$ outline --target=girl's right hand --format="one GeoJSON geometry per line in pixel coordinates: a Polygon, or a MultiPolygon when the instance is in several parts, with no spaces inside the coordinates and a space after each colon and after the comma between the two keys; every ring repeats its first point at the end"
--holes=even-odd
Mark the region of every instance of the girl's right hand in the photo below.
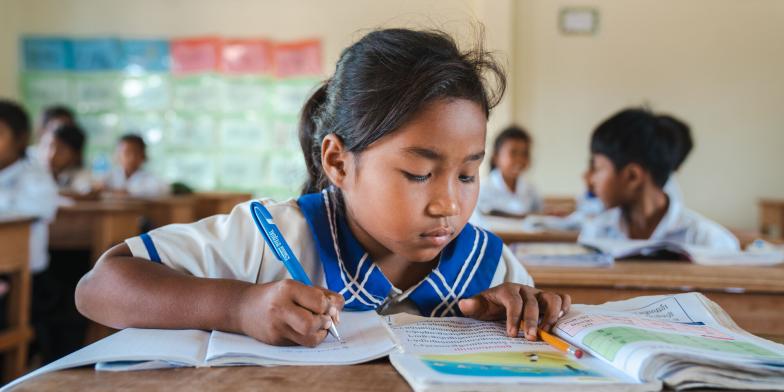
{"type": "Polygon", "coordinates": [[[298,345],[314,347],[321,343],[327,334],[333,318],[337,321],[344,304],[343,296],[320,287],[311,287],[290,279],[260,285],[254,284],[246,288],[237,307],[240,330],[247,335],[268,344],[277,345],[298,345]]]}

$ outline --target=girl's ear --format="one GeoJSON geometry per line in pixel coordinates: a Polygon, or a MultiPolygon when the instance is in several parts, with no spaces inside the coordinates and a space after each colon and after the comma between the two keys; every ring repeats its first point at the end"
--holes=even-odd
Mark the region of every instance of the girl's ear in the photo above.
{"type": "Polygon", "coordinates": [[[340,188],[345,184],[347,176],[347,169],[349,153],[346,149],[340,137],[333,133],[324,137],[321,146],[321,164],[324,171],[331,183],[340,188]]]}

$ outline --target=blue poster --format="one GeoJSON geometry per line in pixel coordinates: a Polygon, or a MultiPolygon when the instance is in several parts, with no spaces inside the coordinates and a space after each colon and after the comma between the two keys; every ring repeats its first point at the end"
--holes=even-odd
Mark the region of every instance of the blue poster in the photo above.
{"type": "Polygon", "coordinates": [[[138,39],[132,40],[122,40],[121,45],[124,56],[126,62],[124,66],[125,70],[131,72],[167,72],[170,68],[170,49],[168,40],[138,39]]]}
{"type": "Polygon", "coordinates": [[[22,37],[22,48],[23,66],[25,70],[40,71],[64,71],[72,69],[73,61],[70,41],[64,38],[46,37],[22,37]]]}
{"type": "Polygon", "coordinates": [[[124,63],[122,50],[118,40],[105,38],[91,38],[89,39],[79,39],[73,40],[74,69],[78,71],[108,71],[121,70],[124,63]]]}

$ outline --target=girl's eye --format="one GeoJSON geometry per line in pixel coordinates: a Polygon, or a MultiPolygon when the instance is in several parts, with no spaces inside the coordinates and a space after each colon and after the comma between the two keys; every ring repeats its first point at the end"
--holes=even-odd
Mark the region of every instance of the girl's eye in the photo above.
{"type": "Polygon", "coordinates": [[[475,176],[460,175],[459,178],[460,181],[464,183],[471,183],[475,182],[475,176]]]}
{"type": "Polygon", "coordinates": [[[428,180],[431,176],[433,174],[429,173],[425,175],[418,175],[404,171],[402,171],[402,172],[407,179],[414,182],[424,182],[428,180]]]}

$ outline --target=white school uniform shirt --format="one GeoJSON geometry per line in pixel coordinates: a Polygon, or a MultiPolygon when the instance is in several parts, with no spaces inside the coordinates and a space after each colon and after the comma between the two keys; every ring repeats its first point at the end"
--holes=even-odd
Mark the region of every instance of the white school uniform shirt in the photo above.
{"type": "Polygon", "coordinates": [[[670,200],[674,200],[683,203],[683,195],[680,186],[673,173],[668,179],[663,188],[663,190],[668,196],[670,200]]]}
{"type": "Polygon", "coordinates": [[[57,188],[50,174],[37,163],[32,161],[28,158],[22,158],[0,171],[0,215],[10,216],[17,215],[32,216],[38,218],[31,226],[29,250],[31,272],[36,273],[45,270],[48,266],[49,261],[48,252],[48,225],[54,219],[57,209],[57,188]]]}
{"type": "MultiPolygon", "coordinates": [[[[717,250],[736,251],[740,250],[739,242],[735,236],[722,226],[685,207],[682,203],[676,200],[670,200],[668,209],[649,239],[654,240],[670,241],[685,245],[693,245],[707,247],[717,250]]],[[[620,206],[606,211],[589,221],[585,223],[579,237],[579,242],[598,240],[625,240],[629,239],[627,224],[623,218],[620,206]]]]}
{"type": "Polygon", "coordinates": [[[170,194],[170,188],[169,184],[143,168],[140,168],[129,177],[126,177],[123,168],[117,167],[110,172],[106,181],[106,185],[109,190],[126,190],[131,196],[142,197],[149,197],[164,196],[170,194]]]}
{"type": "MultiPolygon", "coordinates": [[[[135,257],[157,261],[173,269],[199,277],[232,279],[261,284],[291,278],[283,263],[278,260],[257,229],[251,215],[250,201],[235,206],[228,215],[215,215],[190,224],[174,224],[165,226],[125,241],[135,257]]],[[[262,199],[262,203],[267,207],[280,231],[301,263],[305,272],[317,286],[328,287],[323,266],[320,261],[313,234],[295,198],[280,203],[269,199],[262,199]]],[[[490,287],[506,282],[511,282],[533,286],[533,280],[511,251],[504,245],[490,287]]],[[[404,291],[393,287],[389,307],[383,312],[389,314],[401,312],[419,313],[414,303],[406,297],[417,287],[416,285],[404,291]]]]}
{"type": "Polygon", "coordinates": [[[512,214],[526,214],[542,210],[542,201],[536,190],[532,184],[526,180],[522,174],[517,178],[514,192],[512,192],[504,181],[501,173],[497,168],[490,172],[488,179],[481,184],[479,197],[477,204],[477,209],[481,214],[486,214],[494,210],[512,214]]]}

